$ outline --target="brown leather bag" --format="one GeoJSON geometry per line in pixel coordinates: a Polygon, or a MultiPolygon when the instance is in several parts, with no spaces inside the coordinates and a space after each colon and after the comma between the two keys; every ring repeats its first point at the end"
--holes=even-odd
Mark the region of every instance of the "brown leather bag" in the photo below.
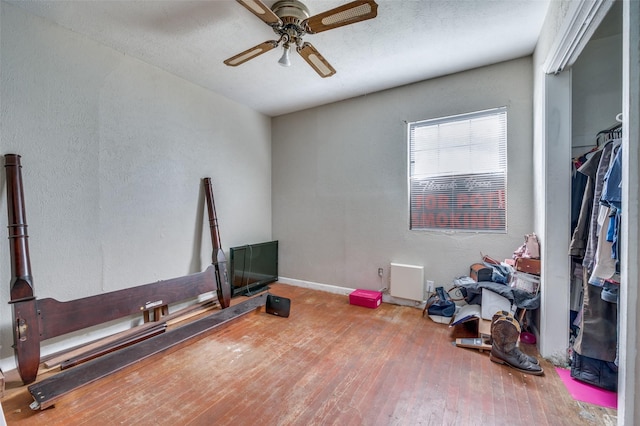
{"type": "Polygon", "coordinates": [[[476,282],[487,281],[492,281],[492,275],[493,271],[492,268],[488,267],[481,263],[475,263],[470,266],[470,272],[469,276],[476,282]]]}

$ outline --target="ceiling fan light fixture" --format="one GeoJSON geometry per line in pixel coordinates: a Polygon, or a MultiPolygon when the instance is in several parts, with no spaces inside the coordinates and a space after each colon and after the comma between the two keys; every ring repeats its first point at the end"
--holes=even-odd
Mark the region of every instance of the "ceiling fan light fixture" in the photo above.
{"type": "Polygon", "coordinates": [[[280,58],[278,62],[281,66],[286,67],[292,66],[291,65],[289,54],[290,48],[289,50],[289,45],[286,45],[282,47],[284,51],[282,57],[280,58]]]}

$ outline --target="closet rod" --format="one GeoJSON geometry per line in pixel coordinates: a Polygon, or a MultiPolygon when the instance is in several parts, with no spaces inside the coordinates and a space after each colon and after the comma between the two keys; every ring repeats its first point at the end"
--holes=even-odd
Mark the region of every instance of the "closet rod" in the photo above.
{"type": "Polygon", "coordinates": [[[595,145],[593,144],[574,146],[570,147],[573,149],[584,148],[591,148],[595,147],[600,146],[600,139],[599,141],[600,136],[605,135],[610,133],[621,132],[622,128],[622,127],[621,123],[616,123],[616,124],[605,130],[601,131],[596,134],[596,141],[595,145]]]}
{"type": "Polygon", "coordinates": [[[596,136],[597,137],[603,134],[619,131],[623,128],[622,127],[621,123],[616,123],[615,125],[605,130],[600,131],[596,136]]]}
{"type": "Polygon", "coordinates": [[[596,146],[600,146],[602,142],[606,143],[607,142],[621,136],[622,127],[621,123],[616,123],[615,125],[605,130],[600,131],[596,136],[596,146]],[[604,134],[605,140],[601,142],[601,138],[604,134]]]}

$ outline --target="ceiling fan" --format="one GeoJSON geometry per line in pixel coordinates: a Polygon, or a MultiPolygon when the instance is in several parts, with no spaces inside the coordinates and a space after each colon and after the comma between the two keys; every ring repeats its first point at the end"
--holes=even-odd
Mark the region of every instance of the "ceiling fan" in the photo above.
{"type": "Polygon", "coordinates": [[[357,0],[313,16],[311,16],[307,7],[298,0],[279,0],[270,8],[260,0],[235,0],[271,27],[279,37],[277,40],[269,40],[248,49],[224,61],[227,66],[238,66],[282,44],[284,51],[283,55],[278,62],[284,66],[290,66],[289,51],[291,45],[295,46],[296,50],[304,59],[321,77],[325,78],[333,75],[337,72],[326,59],[309,43],[302,40],[303,36],[307,34],[314,34],[377,17],[377,4],[372,0],[357,0]]]}

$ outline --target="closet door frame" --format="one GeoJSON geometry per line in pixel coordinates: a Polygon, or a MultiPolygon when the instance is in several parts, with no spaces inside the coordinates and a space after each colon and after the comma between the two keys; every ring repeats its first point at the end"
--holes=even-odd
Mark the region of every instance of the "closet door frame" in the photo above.
{"type": "Polygon", "coordinates": [[[559,365],[568,363],[570,287],[571,281],[568,251],[570,239],[570,206],[571,182],[570,169],[572,137],[572,89],[571,68],[594,33],[613,5],[615,0],[582,0],[570,2],[542,67],[543,75],[541,82],[541,115],[540,132],[542,139],[539,155],[539,173],[537,183],[541,195],[537,199],[542,205],[535,213],[535,229],[541,236],[541,251],[542,263],[541,278],[542,286],[539,324],[540,337],[539,350],[541,355],[559,365]]]}
{"type": "MultiPolygon", "coordinates": [[[[571,121],[571,66],[613,3],[612,1],[573,1],[543,67],[545,74],[542,85],[542,130],[543,140],[541,166],[541,187],[544,192],[544,214],[536,216],[537,226],[542,232],[541,248],[543,259],[541,277],[543,285],[540,315],[540,354],[556,362],[567,347],[568,327],[558,327],[559,324],[568,324],[570,278],[567,252],[568,244],[563,245],[565,251],[559,250],[557,244],[563,244],[569,233],[569,204],[561,201],[563,196],[568,200],[570,192],[564,182],[555,187],[554,180],[562,178],[562,172],[554,169],[570,161],[571,121]],[[567,219],[554,222],[558,215],[567,219]]],[[[638,170],[640,163],[640,1],[621,0],[623,4],[623,77],[622,111],[623,127],[623,182],[621,277],[621,294],[618,307],[620,316],[619,329],[618,425],[640,424],[640,382],[635,378],[640,371],[640,347],[637,335],[640,325],[638,298],[640,254],[638,250],[640,239],[640,175],[638,170]]]]}
{"type": "Polygon", "coordinates": [[[638,337],[640,322],[638,299],[638,289],[640,285],[639,263],[640,223],[639,213],[640,187],[640,174],[638,170],[640,166],[640,2],[625,0],[623,4],[623,84],[622,109],[623,131],[622,145],[623,153],[623,173],[622,236],[621,273],[622,285],[619,306],[620,317],[619,346],[620,363],[618,389],[618,425],[640,424],[640,383],[636,378],[640,371],[640,347],[638,337]]]}
{"type": "Polygon", "coordinates": [[[540,314],[540,338],[539,349],[541,355],[556,364],[563,365],[568,362],[567,351],[569,344],[570,267],[568,252],[570,241],[570,210],[571,176],[570,163],[571,155],[572,73],[569,69],[558,74],[545,74],[543,82],[543,96],[542,103],[543,111],[542,132],[543,138],[540,183],[544,196],[544,211],[538,221],[537,229],[541,230],[541,255],[542,263],[541,278],[542,284],[540,314]]]}

